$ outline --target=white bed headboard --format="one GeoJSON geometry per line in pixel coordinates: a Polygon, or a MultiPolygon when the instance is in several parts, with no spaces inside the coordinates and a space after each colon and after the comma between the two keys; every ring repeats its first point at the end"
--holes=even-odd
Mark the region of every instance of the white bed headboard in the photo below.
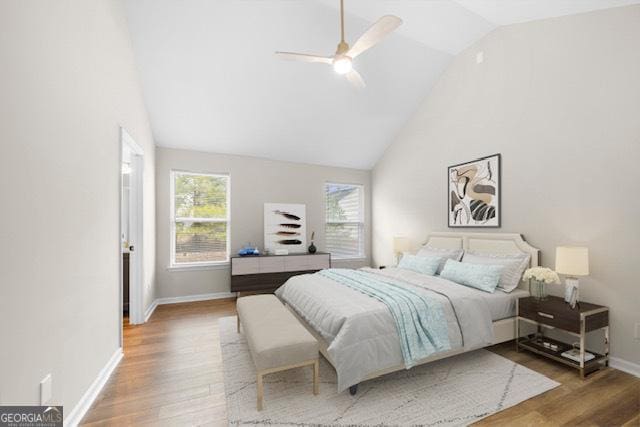
{"type": "Polygon", "coordinates": [[[481,233],[451,232],[434,232],[429,235],[425,244],[433,247],[451,249],[460,249],[471,250],[484,253],[497,254],[513,254],[526,253],[531,256],[530,262],[530,266],[534,267],[539,265],[539,250],[526,242],[520,234],[514,233],[481,233]]]}

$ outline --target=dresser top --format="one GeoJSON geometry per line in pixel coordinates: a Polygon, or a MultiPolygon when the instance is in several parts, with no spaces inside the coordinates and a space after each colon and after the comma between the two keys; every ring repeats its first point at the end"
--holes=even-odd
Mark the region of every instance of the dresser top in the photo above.
{"type": "Polygon", "coordinates": [[[326,255],[330,255],[330,253],[326,252],[317,252],[312,254],[310,253],[292,253],[285,255],[278,255],[272,254],[264,255],[266,254],[254,255],[249,255],[245,256],[235,255],[231,257],[231,259],[235,259],[256,258],[279,257],[298,256],[309,256],[326,255]]]}

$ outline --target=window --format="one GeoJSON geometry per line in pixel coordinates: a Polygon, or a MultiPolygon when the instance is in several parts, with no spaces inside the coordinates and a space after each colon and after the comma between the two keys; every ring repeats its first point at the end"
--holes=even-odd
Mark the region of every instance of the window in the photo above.
{"type": "Polygon", "coordinates": [[[225,175],[201,174],[171,171],[171,227],[172,231],[171,262],[172,267],[205,265],[228,262],[229,258],[229,191],[230,177],[225,175]]]}
{"type": "Polygon", "coordinates": [[[331,253],[333,258],[339,259],[358,258],[364,258],[364,215],[363,186],[357,185],[326,183],[325,188],[326,218],[325,230],[327,251],[331,253]]]}

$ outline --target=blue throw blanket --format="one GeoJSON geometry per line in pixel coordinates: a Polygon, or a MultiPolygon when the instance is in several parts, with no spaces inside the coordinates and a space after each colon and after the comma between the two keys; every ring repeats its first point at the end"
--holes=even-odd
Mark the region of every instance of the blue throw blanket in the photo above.
{"type": "Polygon", "coordinates": [[[403,359],[407,368],[414,366],[419,360],[438,352],[449,350],[450,346],[447,326],[441,301],[410,289],[406,283],[387,277],[382,277],[375,274],[357,270],[341,269],[327,269],[317,273],[383,302],[389,309],[395,321],[400,340],[403,359]]]}

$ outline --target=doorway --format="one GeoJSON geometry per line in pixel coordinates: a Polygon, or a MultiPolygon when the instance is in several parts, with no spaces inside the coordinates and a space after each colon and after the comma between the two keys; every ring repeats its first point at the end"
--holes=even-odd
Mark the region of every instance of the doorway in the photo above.
{"type": "MultiPolygon", "coordinates": [[[[144,323],[143,298],[144,293],[143,264],[143,194],[144,152],[124,128],[121,128],[120,197],[120,233],[119,244],[121,304],[120,313],[121,325],[126,323],[133,324],[144,323]]],[[[120,329],[122,343],[122,325],[120,329]]]]}

